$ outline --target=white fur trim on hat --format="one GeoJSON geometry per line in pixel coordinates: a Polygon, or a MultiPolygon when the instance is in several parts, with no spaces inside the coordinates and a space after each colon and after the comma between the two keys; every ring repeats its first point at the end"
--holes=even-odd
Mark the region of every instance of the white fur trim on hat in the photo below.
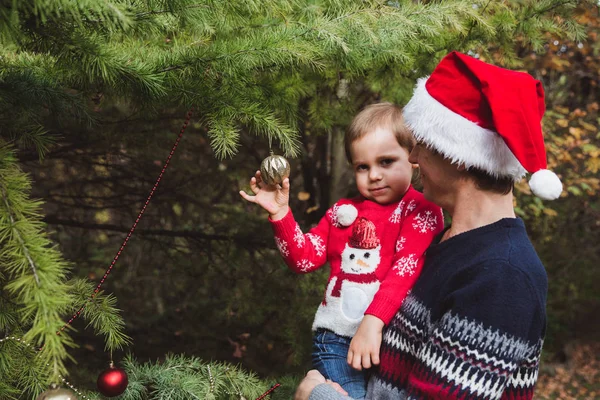
{"type": "Polygon", "coordinates": [[[529,181],[529,185],[534,195],[545,200],[553,200],[558,198],[562,192],[563,186],[557,175],[553,172],[545,168],[534,173],[529,181]]]}
{"type": "Polygon", "coordinates": [[[527,172],[508,147],[500,135],[493,131],[482,127],[447,108],[429,94],[426,89],[425,84],[428,78],[422,78],[418,81],[412,98],[404,108],[403,114],[407,125],[411,128],[416,139],[423,142],[443,155],[455,164],[461,164],[468,168],[473,167],[483,170],[495,177],[512,177],[514,181],[519,181],[527,172]]]}
{"type": "Polygon", "coordinates": [[[340,225],[345,226],[350,226],[354,222],[357,217],[358,213],[357,209],[351,204],[343,204],[338,207],[337,212],[337,220],[340,225]]]}

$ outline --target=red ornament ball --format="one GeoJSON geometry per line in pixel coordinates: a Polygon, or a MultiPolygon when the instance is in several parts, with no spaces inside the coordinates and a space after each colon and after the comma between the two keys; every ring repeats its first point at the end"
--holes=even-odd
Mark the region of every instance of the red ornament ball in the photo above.
{"type": "Polygon", "coordinates": [[[116,367],[111,363],[110,367],[99,375],[97,382],[97,387],[100,393],[107,397],[113,397],[122,394],[128,386],[128,378],[126,373],[123,369],[116,367]]]}

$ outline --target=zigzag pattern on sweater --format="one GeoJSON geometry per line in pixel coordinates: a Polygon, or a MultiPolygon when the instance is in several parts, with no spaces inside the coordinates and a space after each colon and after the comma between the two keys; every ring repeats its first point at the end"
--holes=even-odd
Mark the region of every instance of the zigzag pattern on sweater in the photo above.
{"type": "MultiPolygon", "coordinates": [[[[542,342],[530,344],[518,338],[457,315],[446,314],[434,326],[431,321],[431,312],[411,294],[406,299],[401,310],[392,321],[383,338],[382,364],[388,362],[397,366],[393,372],[386,371],[384,367],[380,372],[381,384],[397,387],[404,387],[415,384],[403,378],[411,373],[420,382],[426,382],[431,392],[431,384],[438,388],[439,397],[498,399],[510,392],[510,399],[530,398],[537,378],[542,342]]],[[[409,394],[419,397],[419,388],[408,387],[409,394]]]]}

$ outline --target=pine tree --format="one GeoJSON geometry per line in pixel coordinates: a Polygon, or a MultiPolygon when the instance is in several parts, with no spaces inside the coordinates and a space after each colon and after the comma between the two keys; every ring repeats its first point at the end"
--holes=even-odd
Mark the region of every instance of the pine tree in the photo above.
{"type": "MultiPolygon", "coordinates": [[[[317,135],[336,132],[366,100],[365,94],[404,103],[416,78],[427,74],[442,54],[453,48],[485,56],[500,54],[505,65],[517,66],[524,51],[541,51],[549,34],[579,39],[583,31],[568,18],[581,2],[574,0],[488,1],[421,1],[285,0],[229,2],[178,0],[115,1],[26,0],[0,2],[0,337],[8,338],[0,342],[0,398],[30,398],[68,375],[65,365],[71,347],[75,346],[67,320],[83,306],[80,317],[105,339],[107,352],[124,348],[129,342],[114,296],[96,290],[96,283],[72,276],[71,267],[46,233],[40,202],[30,198],[31,182],[16,158],[22,149],[35,148],[40,158],[61,139],[61,131],[79,129],[84,137],[88,126],[102,132],[107,119],[95,110],[102,104],[116,104],[140,115],[155,115],[166,110],[184,111],[192,107],[217,159],[231,158],[239,151],[241,138],[247,133],[279,146],[288,157],[299,155],[307,122],[317,135]]],[[[270,386],[253,375],[221,363],[205,363],[197,359],[170,355],[162,364],[138,364],[132,356],[124,362],[130,373],[130,385],[124,399],[164,398],[166,393],[178,393],[170,398],[257,396],[270,386]]]]}

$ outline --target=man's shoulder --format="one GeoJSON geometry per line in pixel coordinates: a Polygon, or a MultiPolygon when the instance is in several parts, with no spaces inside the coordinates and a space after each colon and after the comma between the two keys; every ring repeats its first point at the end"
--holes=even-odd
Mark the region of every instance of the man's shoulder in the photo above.
{"type": "Polygon", "coordinates": [[[500,293],[504,300],[528,298],[530,300],[536,299],[545,302],[548,284],[546,270],[534,251],[525,256],[522,253],[519,257],[509,253],[507,257],[497,253],[493,255],[479,255],[479,259],[467,264],[462,268],[458,270],[452,281],[454,285],[472,285],[482,287],[487,287],[490,292],[500,293]]]}
{"type": "Polygon", "coordinates": [[[546,272],[542,262],[537,253],[528,235],[523,221],[519,218],[513,218],[502,221],[507,226],[505,239],[501,245],[506,249],[507,259],[508,263],[506,267],[512,273],[538,281],[541,280],[546,280],[546,272]]]}
{"type": "Polygon", "coordinates": [[[439,254],[443,262],[448,262],[456,265],[455,272],[469,279],[480,279],[490,282],[505,282],[518,281],[522,283],[532,282],[542,288],[546,286],[547,278],[545,269],[533,245],[528,237],[522,219],[508,218],[489,225],[466,233],[456,237],[456,245],[446,248],[443,254],[439,254]]]}
{"type": "Polygon", "coordinates": [[[532,244],[516,244],[510,243],[489,243],[488,248],[484,246],[478,246],[478,251],[471,251],[471,258],[471,265],[482,273],[493,274],[497,273],[501,276],[546,276],[545,269],[532,244]]]}

